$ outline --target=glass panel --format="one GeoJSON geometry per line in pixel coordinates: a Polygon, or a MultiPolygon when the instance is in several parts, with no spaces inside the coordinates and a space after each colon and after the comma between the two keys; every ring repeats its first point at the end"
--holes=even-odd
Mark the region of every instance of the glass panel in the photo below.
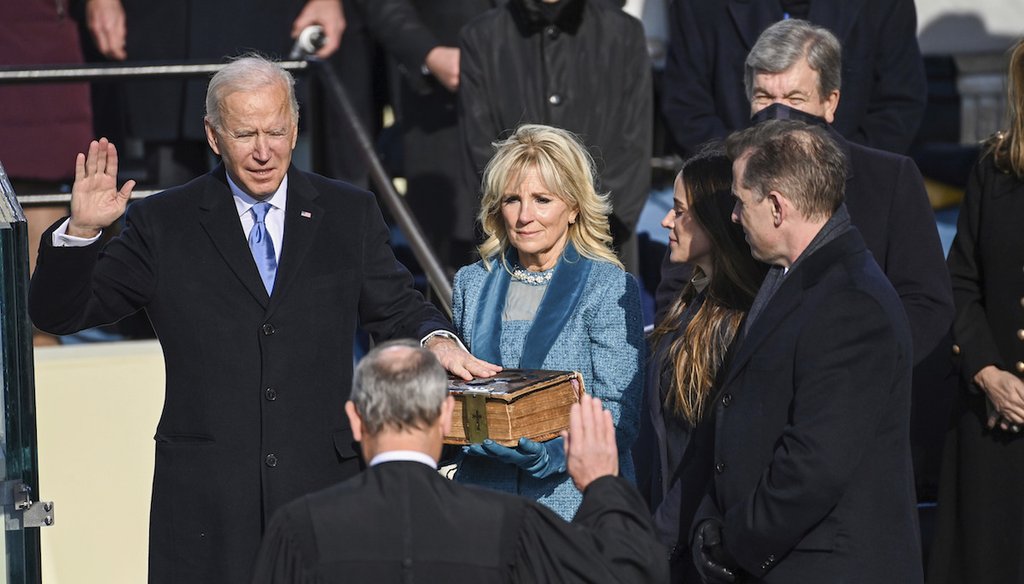
{"type": "MultiPolygon", "coordinates": [[[[28,265],[26,220],[5,172],[0,164],[0,371],[2,378],[0,402],[5,417],[0,429],[0,497],[5,501],[14,481],[20,481],[32,488],[31,499],[38,500],[38,483],[32,343],[32,330],[27,313],[28,265]]],[[[20,523],[20,514],[12,513],[13,506],[5,504],[0,512],[6,529],[0,530],[0,542],[6,552],[0,560],[0,581],[15,584],[34,584],[40,582],[39,528],[23,529],[20,523]]]]}

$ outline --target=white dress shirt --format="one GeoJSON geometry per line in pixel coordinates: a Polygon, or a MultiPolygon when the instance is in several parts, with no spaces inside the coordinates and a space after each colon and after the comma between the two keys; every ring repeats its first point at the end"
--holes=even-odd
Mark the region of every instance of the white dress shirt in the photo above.
{"type": "Polygon", "coordinates": [[[437,461],[425,453],[419,451],[407,450],[394,450],[380,453],[373,457],[369,463],[370,467],[387,462],[404,461],[419,462],[435,469],[437,468],[437,461]]]}
{"type": "Polygon", "coordinates": [[[286,174],[278,189],[271,196],[264,199],[257,199],[243,192],[232,180],[228,175],[228,183],[233,195],[234,201],[247,242],[251,230],[256,223],[251,209],[258,202],[267,202],[271,204],[265,219],[265,225],[274,245],[274,250],[277,262],[280,263],[281,253],[285,224],[285,213],[287,193],[288,178],[286,174]]]}

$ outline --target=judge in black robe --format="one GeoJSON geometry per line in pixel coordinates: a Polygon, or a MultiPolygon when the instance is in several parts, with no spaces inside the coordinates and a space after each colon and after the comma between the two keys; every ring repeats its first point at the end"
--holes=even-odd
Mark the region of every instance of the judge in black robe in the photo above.
{"type": "Polygon", "coordinates": [[[347,582],[435,582],[484,584],[494,582],[659,582],[663,553],[657,553],[645,506],[635,489],[620,477],[605,476],[590,485],[572,525],[532,500],[449,481],[429,465],[414,461],[400,460],[378,464],[351,480],[302,498],[282,509],[268,529],[257,566],[256,584],[323,584],[347,582]]]}
{"type": "Polygon", "coordinates": [[[430,353],[416,347],[391,343],[375,348],[358,367],[351,400],[345,407],[370,468],[362,474],[332,487],[303,497],[282,508],[269,525],[256,566],[254,584],[320,584],[362,582],[434,582],[483,584],[494,582],[665,582],[668,577],[664,551],[656,541],[646,507],[638,493],[625,479],[612,475],[618,465],[610,414],[601,411],[600,402],[585,396],[576,410],[568,439],[568,471],[585,496],[571,525],[535,501],[449,481],[434,470],[445,430],[449,427],[453,403],[447,395],[445,375],[430,353]],[[369,418],[400,409],[364,396],[385,386],[388,394],[409,403],[443,402],[439,413],[414,418],[415,428],[407,420],[403,430],[395,431],[393,422],[376,423],[383,428],[372,434],[369,418]],[[594,464],[578,450],[600,448],[604,445],[607,465],[594,464]],[[435,380],[437,392],[433,399],[411,394],[435,380]],[[409,373],[421,368],[418,361],[430,361],[427,382],[409,373]],[[376,369],[387,370],[374,382],[361,382],[376,369]],[[377,411],[370,410],[363,403],[376,403],[377,411]]]}

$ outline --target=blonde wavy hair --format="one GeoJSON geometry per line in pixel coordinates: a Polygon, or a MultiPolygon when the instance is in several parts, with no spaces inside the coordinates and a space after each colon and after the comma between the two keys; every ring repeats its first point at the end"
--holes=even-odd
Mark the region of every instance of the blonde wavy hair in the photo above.
{"type": "Polygon", "coordinates": [[[612,240],[608,219],[612,209],[608,195],[596,193],[595,185],[595,168],[593,160],[578,137],[564,129],[538,124],[521,125],[508,139],[493,143],[496,152],[484,169],[482,183],[482,196],[479,220],[486,238],[477,249],[487,270],[491,270],[491,261],[497,258],[505,267],[505,253],[510,245],[501,211],[502,200],[509,189],[514,188],[529,169],[536,167],[545,186],[571,209],[577,211],[576,221],[569,225],[568,237],[581,255],[594,260],[605,261],[622,268],[621,263],[611,248],[612,240]]]}

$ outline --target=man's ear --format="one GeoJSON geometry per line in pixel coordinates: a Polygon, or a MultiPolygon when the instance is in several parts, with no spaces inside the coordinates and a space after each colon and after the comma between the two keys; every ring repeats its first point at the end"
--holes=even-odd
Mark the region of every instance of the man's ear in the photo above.
{"type": "Polygon", "coordinates": [[[768,195],[768,202],[771,207],[771,211],[773,219],[773,224],[775,227],[779,227],[788,214],[788,201],[779,191],[770,191],[768,195]]]}
{"type": "Polygon", "coordinates": [[[208,118],[204,118],[204,125],[208,143],[212,151],[219,156],[220,152],[217,135],[215,130],[211,124],[208,118]]]}
{"type": "Polygon", "coordinates": [[[834,122],[835,114],[839,105],[840,95],[840,90],[833,90],[824,100],[824,119],[830,124],[834,122]]]}
{"type": "Polygon", "coordinates": [[[350,423],[350,429],[354,440],[362,442],[362,421],[354,404],[351,400],[350,400],[345,403],[345,411],[350,423]]]}
{"type": "Polygon", "coordinates": [[[455,402],[453,397],[450,394],[445,400],[442,406],[440,418],[439,418],[442,435],[447,435],[450,431],[452,423],[452,419],[455,402]]]}

